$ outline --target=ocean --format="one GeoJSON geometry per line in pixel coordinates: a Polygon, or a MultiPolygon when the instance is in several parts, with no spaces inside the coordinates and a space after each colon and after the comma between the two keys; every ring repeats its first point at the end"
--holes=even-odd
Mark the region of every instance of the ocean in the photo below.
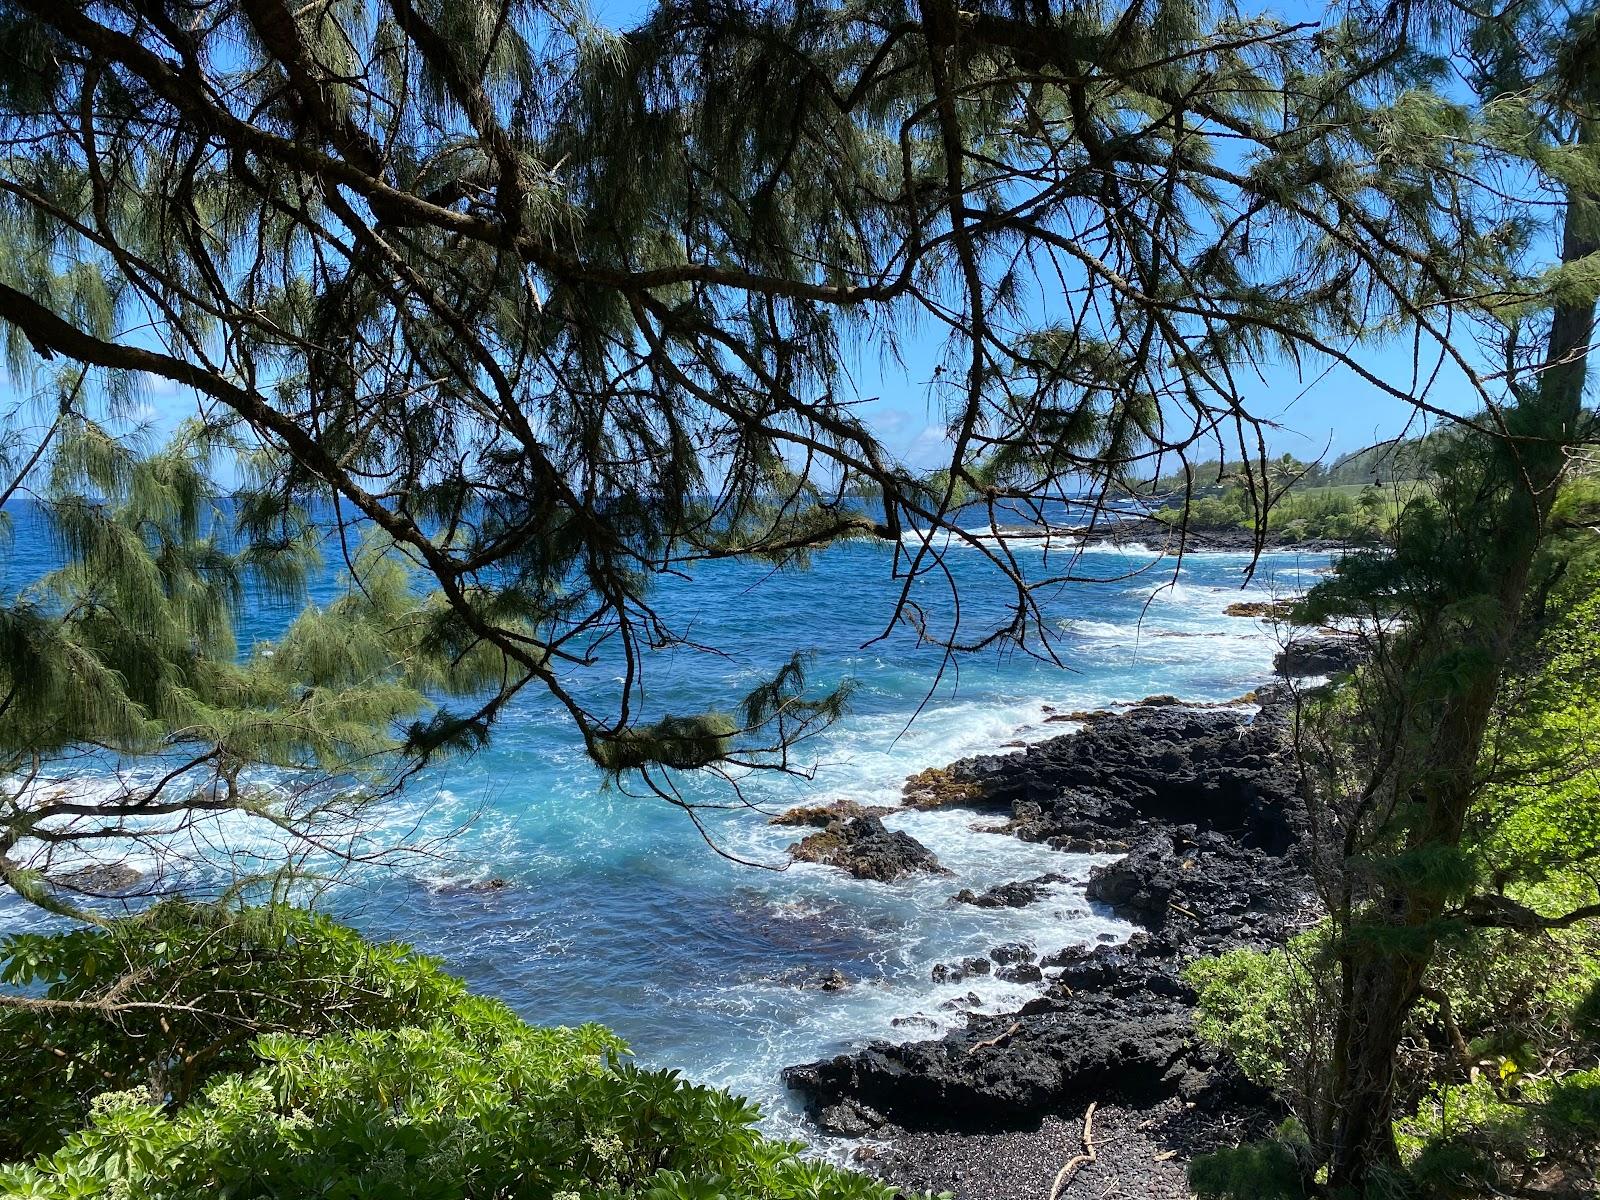
{"type": "MultiPolygon", "coordinates": [[[[687,780],[686,799],[733,804],[701,813],[712,842],[744,863],[714,853],[684,813],[653,797],[605,787],[555,703],[530,691],[521,696],[477,756],[431,768],[383,810],[374,842],[413,833],[429,849],[361,869],[319,902],[372,937],[406,940],[538,1024],[605,1023],[626,1038],[639,1059],[746,1095],[761,1103],[773,1133],[805,1135],[800,1112],[778,1077],[784,1066],[840,1052],[871,1038],[920,1039],[963,1017],[944,1004],[974,991],[984,1012],[1013,1009],[1038,988],[988,978],[936,985],[931,967],[1019,940],[1047,953],[1068,945],[1126,938],[1131,928],[1085,902],[1082,885],[1101,856],[1061,853],[982,830],[998,818],[958,810],[892,813],[885,822],[922,840],[954,874],[891,884],[856,881],[831,868],[787,863],[786,847],[807,831],[768,825],[768,817],[794,804],[847,799],[893,806],[909,773],[1072,729],[1047,717],[1165,693],[1200,701],[1227,701],[1266,680],[1278,643],[1261,621],[1223,615],[1229,603],[1303,591],[1327,563],[1326,555],[1266,554],[1245,590],[1248,554],[1188,553],[1179,570],[1140,547],[1091,546],[1075,570],[1107,581],[1062,584],[1041,600],[1063,665],[1016,652],[975,654],[940,673],[942,655],[902,632],[877,642],[894,600],[889,547],[854,542],[818,553],[806,571],[717,562],[661,584],[655,602],[697,641],[731,651],[725,658],[682,650],[651,661],[645,679],[648,712],[690,712],[740,695],[800,650],[819,686],[850,679],[855,687],[848,715],[800,750],[810,778],[763,773],[741,781],[742,800],[717,780],[687,780]],[[1052,872],[1068,879],[1025,909],[986,909],[950,902],[954,893],[1052,872]],[[849,981],[838,991],[816,986],[833,970],[849,981]]],[[[995,618],[1008,595],[974,550],[952,546],[948,556],[969,619],[995,618]]],[[[4,586],[13,591],[46,567],[50,548],[18,522],[4,586]]],[[[258,832],[229,825],[212,830],[204,850],[216,860],[274,852],[258,832]]],[[[255,597],[245,608],[241,643],[276,634],[293,612],[255,597]]],[[[0,931],[39,926],[39,915],[0,895],[0,931]]],[[[1042,576],[1067,565],[1036,546],[1018,550],[1042,576]]],[[[92,795],[97,781],[79,777],[70,786],[92,795]]]]}

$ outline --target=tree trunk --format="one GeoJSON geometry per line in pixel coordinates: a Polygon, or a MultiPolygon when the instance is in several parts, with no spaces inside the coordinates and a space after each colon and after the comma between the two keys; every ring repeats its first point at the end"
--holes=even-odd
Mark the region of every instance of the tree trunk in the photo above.
{"type": "MultiPolygon", "coordinates": [[[[1385,930],[1404,945],[1354,941],[1341,951],[1346,1001],[1337,1026],[1329,1183],[1333,1188],[1361,1188],[1374,1171],[1399,1165],[1392,1129],[1396,1055],[1408,1018],[1421,992],[1436,940],[1445,898],[1436,891],[1397,888],[1386,898],[1385,930]]],[[[1520,605],[1511,601],[1525,590],[1531,551],[1517,582],[1508,582],[1493,618],[1486,618],[1482,632],[1500,645],[1492,674],[1454,699],[1432,738],[1432,761],[1442,766],[1434,786],[1426,789],[1425,818],[1407,842],[1407,849],[1457,845],[1475,789],[1475,768],[1520,605]]]]}
{"type": "MultiPolygon", "coordinates": [[[[1545,361],[1538,380],[1505,409],[1509,433],[1496,448],[1495,469],[1500,473],[1496,520],[1482,524],[1482,544],[1468,547],[1495,582],[1492,600],[1462,635],[1435,649],[1440,656],[1476,648],[1488,668],[1445,701],[1429,733],[1420,768],[1397,786],[1420,803],[1420,818],[1404,840],[1407,851],[1458,847],[1476,788],[1477,764],[1501,677],[1516,638],[1549,511],[1579,429],[1589,345],[1595,322],[1595,302],[1588,300],[1554,307],[1545,361]]],[[[1341,957],[1343,993],[1337,1023],[1330,1099],[1332,1115],[1328,1162],[1329,1188],[1361,1193],[1376,1174],[1399,1163],[1392,1130],[1396,1057],[1409,1015],[1419,997],[1436,944],[1445,900],[1437,889],[1393,884],[1366,911],[1353,914],[1355,921],[1379,924],[1382,940],[1346,937],[1341,957]]],[[[1572,262],[1600,250],[1600,207],[1592,195],[1569,193],[1563,233],[1562,262],[1572,262]]],[[[1591,144],[1593,131],[1585,122],[1579,144],[1591,144]]]]}

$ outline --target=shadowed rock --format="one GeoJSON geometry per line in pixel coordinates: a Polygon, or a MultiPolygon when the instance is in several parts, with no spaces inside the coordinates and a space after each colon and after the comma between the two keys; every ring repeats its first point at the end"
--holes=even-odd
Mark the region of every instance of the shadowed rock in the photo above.
{"type": "Polygon", "coordinates": [[[1352,638],[1329,636],[1318,638],[1301,638],[1291,642],[1274,657],[1274,671],[1285,678],[1332,675],[1353,669],[1361,663],[1365,656],[1359,642],[1352,638]]]}
{"type": "Polygon", "coordinates": [[[986,806],[1010,805],[1012,832],[1026,840],[1047,842],[1065,849],[1097,849],[1109,843],[1129,842],[1159,821],[1234,832],[1242,842],[1280,854],[1297,839],[1301,820],[1294,775],[1280,751],[1289,698],[1282,687],[1261,689],[1255,698],[1263,710],[1257,716],[1234,709],[1162,704],[1136,706],[1125,713],[1096,720],[1075,733],[1035,743],[1019,754],[968,758],[951,765],[950,775],[982,787],[986,806]]]}
{"type": "Polygon", "coordinates": [[[145,882],[142,871],[124,863],[109,863],[86,866],[51,876],[50,881],[75,892],[98,896],[125,896],[135,891],[145,882]]]}
{"type": "Polygon", "coordinates": [[[990,975],[993,966],[988,959],[981,956],[965,958],[960,964],[937,963],[931,970],[930,977],[934,983],[958,983],[967,978],[990,975]]]}
{"type": "Polygon", "coordinates": [[[847,820],[835,820],[825,828],[808,836],[788,850],[795,860],[837,867],[860,879],[890,882],[915,873],[949,874],[932,852],[904,831],[889,831],[877,816],[866,815],[847,820]]]}
{"type": "Polygon", "coordinates": [[[969,889],[963,889],[951,899],[956,902],[983,908],[1022,908],[1034,903],[1049,893],[1052,885],[1065,882],[1067,877],[1053,873],[1022,881],[1010,882],[994,886],[981,893],[976,893],[969,889]]]}
{"type": "Polygon", "coordinates": [[[1106,710],[1077,710],[1064,713],[1050,713],[1044,719],[1046,723],[1085,723],[1114,715],[1106,710]]]}
{"type": "Polygon", "coordinates": [[[851,1104],[850,1114],[866,1109],[903,1128],[958,1130],[1012,1128],[1069,1105],[1115,1097],[1142,1103],[1175,1092],[1188,1069],[1186,1060],[1195,1046],[1187,1012],[1178,1000],[1154,994],[1072,996],[1054,987],[1014,1016],[970,1016],[967,1027],[939,1039],[896,1046],[876,1041],[857,1053],[786,1069],[783,1079],[806,1097],[811,1114],[825,1130],[851,1136],[836,1122],[841,1104],[851,1104]]]}

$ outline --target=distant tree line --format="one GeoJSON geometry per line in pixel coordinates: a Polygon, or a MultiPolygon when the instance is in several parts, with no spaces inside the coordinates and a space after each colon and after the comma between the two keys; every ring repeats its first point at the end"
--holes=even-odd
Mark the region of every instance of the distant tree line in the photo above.
{"type": "MultiPolygon", "coordinates": [[[[1395,440],[1348,452],[1329,461],[1321,459],[1303,460],[1287,452],[1267,461],[1267,476],[1280,487],[1341,487],[1357,485],[1385,485],[1422,480],[1429,470],[1429,449],[1450,436],[1448,429],[1435,434],[1395,440]]],[[[1161,498],[1187,494],[1204,495],[1240,482],[1261,470],[1257,461],[1231,460],[1226,462],[1213,458],[1190,463],[1185,471],[1169,473],[1131,485],[1135,492],[1161,498]]]]}

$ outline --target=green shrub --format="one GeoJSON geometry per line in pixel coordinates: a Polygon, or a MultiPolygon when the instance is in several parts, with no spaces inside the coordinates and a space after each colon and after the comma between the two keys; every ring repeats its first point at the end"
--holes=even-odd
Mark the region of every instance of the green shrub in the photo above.
{"type": "Polygon", "coordinates": [[[1284,1039],[1288,1013],[1286,963],[1275,954],[1237,948],[1215,958],[1196,959],[1185,971],[1186,980],[1196,989],[1199,997],[1195,1020],[1196,1029],[1204,1040],[1229,1049],[1245,1074],[1255,1082],[1268,1086],[1278,1086],[1284,1076],[1286,1053],[1284,1039]]]}
{"type": "Polygon", "coordinates": [[[1325,1025],[1332,1008],[1321,993],[1332,978],[1327,968],[1325,934],[1316,930],[1299,936],[1280,949],[1264,952],[1240,948],[1216,957],[1197,959],[1185,969],[1185,978],[1198,993],[1194,1027],[1204,1040],[1227,1050],[1250,1080],[1293,1098],[1313,1091],[1326,1062],[1327,1031],[1325,1025]]]}
{"type": "MultiPolygon", "coordinates": [[[[1430,969],[1429,983],[1450,997],[1454,1018],[1469,1042],[1473,1059],[1507,1057],[1529,1070],[1542,1069],[1548,1058],[1565,1059],[1573,1041],[1583,1041],[1584,999],[1593,989],[1600,988],[1600,938],[1595,930],[1580,926],[1533,937],[1516,930],[1470,930],[1452,939],[1438,953],[1430,969]]],[[[1516,889],[1516,897],[1543,911],[1565,911],[1559,898],[1551,898],[1552,887],[1516,889]]]]}
{"type": "Polygon", "coordinates": [[[1439,1136],[1423,1144],[1408,1166],[1408,1175],[1412,1191],[1419,1196],[1431,1198],[1483,1196],[1498,1191],[1502,1185],[1501,1148],[1484,1130],[1467,1130],[1459,1133],[1439,1136]]]}
{"type": "Polygon", "coordinates": [[[85,1014],[56,1025],[25,1009],[5,1013],[30,1040],[5,1046],[10,1083],[21,1082],[30,1063],[44,1081],[4,1118],[12,1138],[52,1148],[29,1162],[0,1167],[0,1196],[58,1200],[188,1200],[267,1197],[526,1198],[530,1200],[892,1200],[894,1190],[851,1172],[800,1158],[797,1144],[768,1140],[757,1129],[758,1110],[743,1099],[626,1063],[624,1043],[600,1026],[548,1030],[527,1025],[502,1003],[471,995],[433,962],[401,946],[374,945],[323,917],[292,911],[247,910],[241,913],[170,905],[98,930],[10,939],[4,946],[11,981],[46,981],[55,998],[103,997],[110,988],[146,988],[160,978],[182,1002],[167,1015],[136,1008],[119,1019],[85,1014]],[[227,1004],[230,1028],[262,1030],[210,1056],[185,1096],[140,1078],[140,1070],[173,1071],[205,1019],[185,1010],[227,1004]],[[51,1124],[33,1138],[20,1128],[30,1114],[51,1124]]]}
{"type": "Polygon", "coordinates": [[[1480,1074],[1469,1081],[1435,1085],[1414,1111],[1396,1122],[1397,1141],[1414,1194],[1425,1197],[1462,1198],[1498,1193],[1553,1163],[1594,1171],[1600,1140],[1600,1070],[1585,1070],[1523,1082],[1521,1073],[1512,1071],[1503,1081],[1493,1073],[1480,1074]]]}
{"type": "MultiPolygon", "coordinates": [[[[1395,497],[1378,489],[1295,487],[1278,495],[1275,484],[1266,527],[1292,542],[1312,538],[1326,538],[1358,543],[1376,543],[1393,526],[1400,506],[1395,497]]],[[[1257,517],[1255,506],[1246,488],[1235,484],[1214,495],[1195,496],[1186,503],[1187,525],[1196,529],[1233,528],[1253,528],[1257,517]]],[[[1170,521],[1176,524],[1185,506],[1181,500],[1172,503],[1170,521]]]]}
{"type": "Polygon", "coordinates": [[[1583,997],[1574,1007],[1570,1020],[1575,1033],[1581,1039],[1592,1046],[1600,1048],[1600,980],[1596,980],[1583,997]]]}
{"type": "Polygon", "coordinates": [[[1461,1158],[1463,1147],[1472,1146],[1475,1152],[1505,1139],[1505,1131],[1520,1129],[1525,1110],[1507,1096],[1487,1073],[1470,1080],[1430,1085],[1413,1111],[1395,1122],[1396,1142],[1403,1159],[1415,1169],[1432,1170],[1426,1162],[1432,1152],[1441,1164],[1461,1158]],[[1456,1150],[1434,1148],[1454,1146],[1456,1150]]]}
{"type": "Polygon", "coordinates": [[[446,1019],[423,1025],[310,1038],[265,1034],[253,1044],[262,1064],[248,1073],[216,1077],[193,1102],[168,1113],[137,1092],[99,1096],[87,1126],[34,1165],[0,1169],[0,1193],[54,1200],[98,1195],[127,1200],[188,1200],[282,1196],[486,1197],[794,1198],[888,1200],[892,1190],[844,1171],[798,1159],[796,1146],[768,1141],[755,1129],[755,1107],[724,1092],[685,1084],[674,1072],[641,1070],[615,1061],[620,1044],[604,1029],[531,1029],[500,1004],[468,999],[446,1019]]]}
{"type": "Polygon", "coordinates": [[[1538,1114],[1541,1122],[1551,1134],[1576,1140],[1592,1148],[1600,1145],[1600,1069],[1568,1074],[1553,1085],[1538,1114]]]}
{"type": "Polygon", "coordinates": [[[1207,1200],[1300,1200],[1308,1194],[1301,1166],[1293,1148],[1281,1140],[1269,1140],[1220,1150],[1195,1158],[1188,1171],[1189,1185],[1196,1195],[1207,1200]]]}
{"type": "Polygon", "coordinates": [[[1194,528],[1235,527],[1245,522],[1248,513],[1242,501],[1242,494],[1236,499],[1231,492],[1223,497],[1202,497],[1192,500],[1188,507],[1188,524],[1194,528]]]}
{"type": "Polygon", "coordinates": [[[0,1089],[9,1099],[0,1116],[0,1160],[24,1157],[54,1146],[83,1119],[94,1095],[140,1088],[166,1103],[181,1104],[215,1074],[254,1066],[251,1036],[262,1031],[288,1030],[309,1034],[359,1028],[388,1028],[439,1017],[468,994],[463,984],[405,946],[373,943],[324,916],[288,907],[236,909],[169,901],[105,925],[46,935],[14,935],[0,942],[0,982],[34,991],[56,1005],[46,1008],[0,1007],[0,1089]]]}

